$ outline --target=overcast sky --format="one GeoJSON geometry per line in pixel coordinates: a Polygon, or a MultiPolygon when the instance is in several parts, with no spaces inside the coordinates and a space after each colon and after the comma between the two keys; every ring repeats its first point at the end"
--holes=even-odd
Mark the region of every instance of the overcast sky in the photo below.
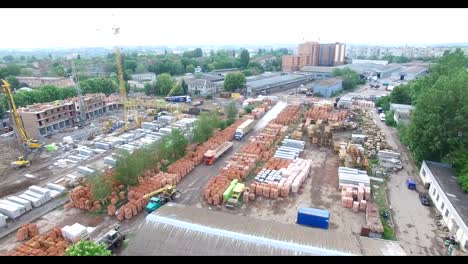
{"type": "Polygon", "coordinates": [[[318,40],[323,43],[330,42],[356,43],[386,45],[407,45],[468,42],[468,9],[0,9],[2,39],[0,43],[0,48],[39,48],[99,46],[126,45],[166,45],[170,46],[181,45],[185,46],[208,45],[234,45],[295,44],[304,40],[318,40]],[[120,26],[121,31],[118,41],[112,36],[112,28],[114,24],[120,26]]]}

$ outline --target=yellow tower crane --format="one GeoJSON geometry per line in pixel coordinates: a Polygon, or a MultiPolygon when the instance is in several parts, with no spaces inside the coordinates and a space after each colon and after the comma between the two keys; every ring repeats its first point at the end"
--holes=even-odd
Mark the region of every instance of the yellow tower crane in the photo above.
{"type": "MultiPolygon", "coordinates": [[[[124,106],[124,131],[126,131],[129,129],[128,124],[128,119],[129,103],[125,87],[125,83],[123,75],[122,63],[122,59],[121,52],[119,46],[116,45],[114,49],[115,49],[117,71],[119,86],[119,93],[124,106]]],[[[117,36],[120,32],[120,28],[115,26],[113,28],[113,34],[117,36]]]]}
{"type": "Polygon", "coordinates": [[[23,157],[19,157],[17,161],[13,162],[11,165],[16,168],[24,167],[29,165],[31,163],[27,159],[28,154],[33,150],[39,149],[43,146],[37,140],[30,138],[27,134],[25,130],[22,122],[17,110],[13,95],[12,93],[10,84],[6,81],[2,79],[3,85],[2,85],[4,92],[7,96],[8,102],[9,103],[13,119],[17,128],[18,134],[23,146],[25,149],[26,153],[23,157]]]}

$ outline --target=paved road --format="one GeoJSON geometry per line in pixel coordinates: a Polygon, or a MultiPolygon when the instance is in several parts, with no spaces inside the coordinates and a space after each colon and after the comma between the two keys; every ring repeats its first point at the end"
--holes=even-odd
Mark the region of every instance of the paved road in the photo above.
{"type": "Polygon", "coordinates": [[[420,202],[416,192],[408,189],[405,184],[408,177],[416,180],[419,190],[423,191],[422,184],[419,177],[419,172],[406,147],[400,141],[395,129],[387,127],[384,123],[380,121],[375,110],[373,116],[375,122],[386,135],[387,141],[392,148],[401,153],[401,157],[404,168],[398,172],[390,174],[390,178],[387,184],[390,205],[393,212],[393,218],[395,225],[395,232],[397,240],[399,240],[402,247],[409,255],[445,255],[439,242],[442,241],[435,234],[436,227],[434,219],[433,209],[423,206],[420,202]]]}
{"type": "Polygon", "coordinates": [[[182,190],[181,194],[176,202],[179,203],[189,205],[195,205],[202,201],[201,193],[203,187],[209,180],[211,178],[219,174],[219,170],[223,167],[230,156],[235,153],[238,152],[242,145],[246,143],[249,136],[255,135],[259,131],[266,126],[269,121],[275,118],[280,111],[288,105],[285,102],[279,101],[276,105],[261,118],[257,123],[252,134],[246,136],[241,141],[233,140],[233,148],[226,153],[211,166],[205,165],[203,164],[196,167],[192,172],[185,176],[183,180],[177,185],[177,189],[182,190]]]}

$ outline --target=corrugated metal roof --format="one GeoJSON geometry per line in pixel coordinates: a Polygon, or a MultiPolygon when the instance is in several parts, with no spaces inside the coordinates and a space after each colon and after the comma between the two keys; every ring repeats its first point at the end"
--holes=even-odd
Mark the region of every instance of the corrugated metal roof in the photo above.
{"type": "Polygon", "coordinates": [[[295,81],[306,78],[307,77],[303,75],[293,74],[289,74],[287,75],[282,75],[269,78],[261,79],[260,80],[248,81],[246,85],[254,89],[262,88],[269,85],[275,85],[282,84],[295,81]]]}
{"type": "Polygon", "coordinates": [[[169,203],[146,217],[144,224],[139,227],[136,236],[129,244],[128,248],[124,250],[123,255],[360,255],[364,254],[379,255],[400,255],[404,253],[400,246],[394,242],[366,238],[355,235],[342,234],[332,230],[324,230],[305,227],[293,224],[286,224],[273,221],[268,221],[226,213],[186,206],[178,204],[169,203]]]}

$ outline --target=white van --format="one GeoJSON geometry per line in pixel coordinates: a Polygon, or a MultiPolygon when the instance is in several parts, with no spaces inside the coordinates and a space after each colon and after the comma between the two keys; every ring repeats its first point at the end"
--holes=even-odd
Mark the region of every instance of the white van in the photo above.
{"type": "Polygon", "coordinates": [[[385,114],[384,113],[380,113],[379,116],[379,117],[381,121],[385,121],[385,114]]]}

